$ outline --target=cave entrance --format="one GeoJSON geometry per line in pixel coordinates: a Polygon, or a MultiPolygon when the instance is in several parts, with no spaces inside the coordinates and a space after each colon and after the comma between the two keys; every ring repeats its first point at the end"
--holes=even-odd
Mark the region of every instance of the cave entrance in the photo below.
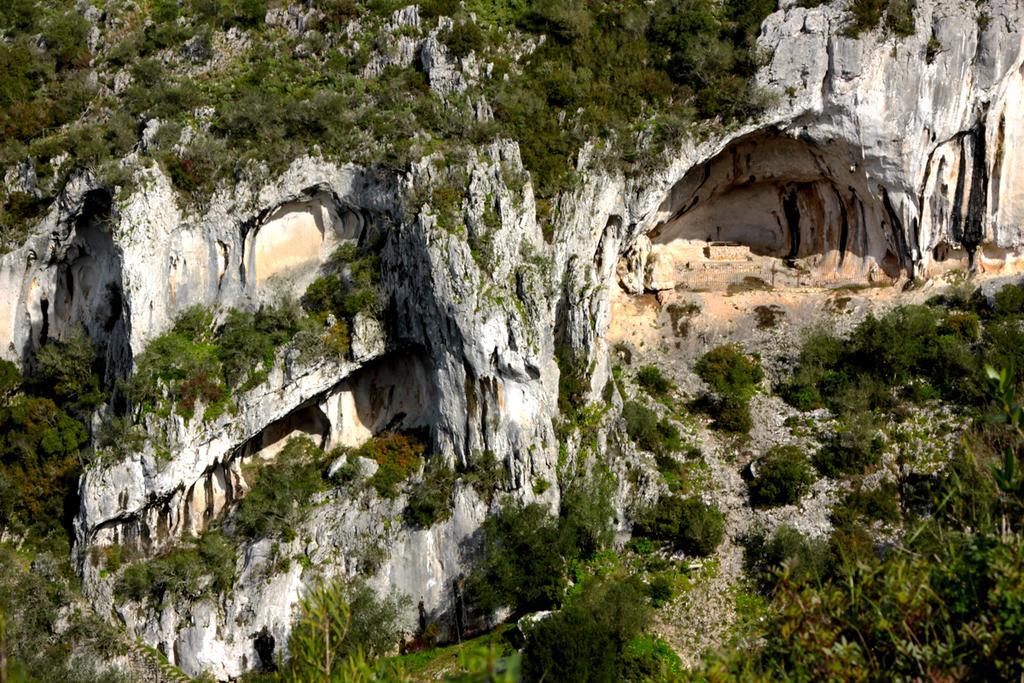
{"type": "Polygon", "coordinates": [[[304,436],[309,438],[320,447],[327,447],[331,428],[330,422],[323,410],[317,403],[310,403],[296,409],[284,417],[270,424],[243,445],[239,453],[240,457],[264,460],[271,460],[283,449],[289,439],[304,436]]]}
{"type": "Polygon", "coordinates": [[[74,237],[62,262],[58,264],[53,300],[43,302],[41,309],[43,317],[39,342],[43,344],[49,338],[65,340],[77,326],[83,326],[95,345],[106,387],[110,387],[130,371],[132,358],[124,316],[121,257],[111,234],[111,196],[106,190],[93,190],[86,194],[82,210],[76,220],[74,237]]]}
{"type": "Polygon", "coordinates": [[[351,447],[358,446],[380,432],[399,429],[404,430],[432,428],[436,420],[438,400],[432,367],[421,353],[413,351],[392,353],[368,365],[351,376],[326,400],[325,409],[331,420],[331,444],[351,447]]]}
{"type": "Polygon", "coordinates": [[[882,188],[872,188],[854,149],[843,143],[821,144],[775,132],[761,132],[736,140],[708,162],[692,169],[673,187],[659,209],[648,233],[652,247],[646,275],[649,289],[666,289],[668,285],[694,289],[724,289],[735,281],[753,277],[783,286],[793,284],[813,285],[896,281],[906,268],[910,258],[902,236],[902,227],[882,188]]]}

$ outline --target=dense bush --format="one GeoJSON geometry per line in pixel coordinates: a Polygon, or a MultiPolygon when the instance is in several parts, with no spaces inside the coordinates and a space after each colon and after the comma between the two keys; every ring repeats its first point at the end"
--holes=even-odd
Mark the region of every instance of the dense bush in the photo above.
{"type": "Polygon", "coordinates": [[[666,395],[674,389],[674,385],[669,379],[665,377],[657,366],[651,365],[644,365],[637,371],[636,380],[637,384],[651,395],[655,397],[661,397],[666,395]]]}
{"type": "Polygon", "coordinates": [[[563,476],[559,515],[560,529],[568,545],[581,557],[586,558],[611,545],[613,538],[612,520],[616,514],[611,502],[618,482],[609,470],[596,465],[589,474],[576,476],[571,478],[563,476]]]}
{"type": "Polygon", "coordinates": [[[93,411],[104,399],[96,372],[96,355],[88,336],[80,330],[74,330],[64,342],[50,341],[39,350],[30,364],[36,369],[26,378],[13,363],[0,360],[0,531],[17,534],[27,534],[33,539],[65,535],[77,510],[78,479],[89,434],[87,426],[93,411]]]}
{"type": "Polygon", "coordinates": [[[795,503],[807,492],[814,481],[814,477],[804,452],[798,445],[780,445],[769,450],[757,465],[757,475],[750,484],[751,496],[755,504],[767,506],[787,505],[795,503]]]}
{"type": "Polygon", "coordinates": [[[207,531],[198,539],[186,540],[184,544],[152,559],[138,561],[129,565],[118,580],[115,591],[120,598],[138,601],[149,601],[159,606],[177,598],[192,600],[219,595],[231,588],[235,578],[236,551],[234,545],[219,531],[207,531]]]}
{"type": "Polygon", "coordinates": [[[298,313],[292,305],[286,303],[279,306],[265,306],[254,312],[231,309],[220,327],[215,326],[213,311],[199,306],[189,308],[180,315],[171,330],[151,340],[136,360],[135,371],[127,386],[127,394],[138,418],[150,411],[166,415],[173,411],[187,419],[191,418],[199,401],[205,406],[203,419],[216,419],[231,402],[231,391],[240,392],[251,389],[265,380],[274,360],[277,349],[295,336],[302,324],[298,313]]]}
{"type": "Polygon", "coordinates": [[[661,455],[665,455],[682,450],[682,441],[677,428],[666,419],[659,419],[654,412],[639,402],[629,401],[624,404],[622,414],[625,421],[627,434],[636,444],[640,448],[661,455]]]}
{"type": "Polygon", "coordinates": [[[310,284],[302,298],[302,307],[315,318],[325,323],[329,315],[351,323],[357,313],[378,314],[380,306],[379,284],[380,276],[379,260],[376,255],[362,251],[353,243],[345,242],[334,251],[325,267],[327,273],[319,277],[310,284]]]}
{"type": "Polygon", "coordinates": [[[353,455],[374,460],[379,464],[378,470],[371,476],[369,482],[382,497],[393,498],[399,494],[401,484],[418,471],[422,463],[427,447],[424,441],[417,435],[412,433],[385,432],[374,437],[353,451],[353,455]]]}
{"type": "Polygon", "coordinates": [[[537,504],[522,506],[509,502],[497,514],[489,517],[483,523],[483,544],[477,566],[466,581],[467,600],[482,615],[487,616],[500,607],[508,606],[518,613],[547,609],[560,603],[568,580],[569,561],[578,555],[560,525],[558,518],[551,516],[545,508],[537,504]]]}
{"type": "Polygon", "coordinates": [[[30,396],[17,396],[0,404],[0,528],[14,532],[31,532],[41,537],[70,526],[71,517],[76,513],[75,498],[80,470],[79,451],[87,442],[88,433],[84,425],[70,416],[49,399],[30,396]]]}
{"type": "Polygon", "coordinates": [[[80,609],[81,599],[75,589],[77,578],[70,561],[70,548],[65,540],[41,547],[34,544],[23,544],[16,550],[8,543],[0,544],[0,659],[0,671],[10,681],[44,681],[58,683],[127,683],[130,678],[117,672],[111,664],[125,655],[124,637],[109,620],[90,611],[80,609]],[[54,630],[59,622],[61,626],[59,637],[54,630]],[[69,651],[73,646],[75,657],[69,657],[69,651]]]}
{"type": "Polygon", "coordinates": [[[639,535],[671,543],[685,552],[696,555],[705,556],[712,554],[721,542],[724,535],[724,516],[718,508],[704,503],[697,497],[683,498],[669,495],[661,497],[652,509],[645,513],[638,522],[636,531],[639,535]]]}
{"type": "Polygon", "coordinates": [[[236,532],[245,537],[255,539],[270,537],[291,540],[314,495],[327,488],[325,473],[329,458],[307,437],[290,438],[272,462],[260,465],[248,492],[238,505],[233,518],[236,532]]]}
{"type": "Polygon", "coordinates": [[[380,597],[362,582],[335,578],[313,589],[302,600],[297,621],[288,640],[289,659],[282,677],[288,681],[335,680],[396,680],[386,676],[376,679],[370,671],[361,671],[367,663],[388,653],[397,645],[400,635],[399,613],[402,603],[394,597],[380,597]]]}
{"type": "Polygon", "coordinates": [[[849,529],[857,525],[878,521],[890,524],[898,523],[901,518],[900,496],[897,485],[890,481],[885,481],[872,488],[867,488],[861,482],[843,496],[843,498],[832,508],[831,521],[835,527],[841,529],[849,529]]]}
{"type": "Polygon", "coordinates": [[[812,458],[812,463],[821,475],[832,477],[849,474],[860,474],[879,463],[883,445],[876,417],[866,408],[847,409],[842,413],[840,422],[812,458]]]}
{"type": "Polygon", "coordinates": [[[587,368],[572,348],[566,345],[558,345],[555,355],[559,370],[558,401],[559,410],[562,415],[571,418],[582,408],[590,388],[587,374],[587,368]]]}
{"type": "Polygon", "coordinates": [[[578,477],[565,484],[559,516],[554,517],[542,505],[507,502],[498,514],[487,518],[483,525],[483,542],[477,565],[466,581],[467,601],[477,613],[487,619],[499,607],[511,607],[516,614],[554,607],[561,603],[567,587],[571,568],[579,561],[587,559],[611,543],[614,510],[610,502],[614,484],[610,476],[596,473],[588,477],[578,477]]]}
{"type": "Polygon", "coordinates": [[[723,345],[711,350],[700,357],[694,367],[695,373],[708,384],[717,395],[724,400],[742,403],[749,401],[757,391],[757,385],[763,378],[763,371],[757,361],[745,355],[737,345],[723,345]]]}
{"type": "Polygon", "coordinates": [[[649,663],[640,651],[627,652],[627,648],[636,640],[651,618],[650,608],[636,587],[628,581],[603,580],[590,583],[558,611],[537,623],[530,629],[523,654],[523,681],[606,681],[610,683],[623,680],[627,669],[627,659],[634,668],[649,663]]]}
{"type": "Polygon", "coordinates": [[[424,478],[413,487],[409,495],[405,518],[411,525],[421,528],[428,528],[451,517],[455,482],[455,473],[439,458],[428,463],[424,478]]]}
{"type": "Polygon", "coordinates": [[[747,573],[763,591],[770,592],[784,574],[792,582],[816,582],[826,577],[830,567],[830,555],[828,543],[821,539],[812,539],[790,526],[780,526],[769,536],[763,532],[755,532],[744,539],[744,560],[747,573]]]}
{"type": "Polygon", "coordinates": [[[441,34],[440,39],[445,45],[454,57],[461,59],[466,57],[473,52],[481,50],[485,45],[486,37],[478,25],[472,21],[467,20],[456,22],[446,31],[441,34]]]}
{"type": "Polygon", "coordinates": [[[622,680],[637,683],[648,683],[679,680],[682,675],[682,664],[680,658],[666,642],[654,636],[640,636],[627,643],[623,653],[623,665],[622,680]]]}
{"type": "Polygon", "coordinates": [[[846,34],[856,37],[861,33],[878,27],[884,17],[886,29],[899,36],[913,35],[915,28],[913,14],[916,4],[914,0],[855,0],[849,5],[846,34]]]}
{"type": "Polygon", "coordinates": [[[87,420],[95,409],[105,400],[98,375],[100,367],[91,339],[81,327],[75,327],[64,341],[50,341],[39,349],[35,357],[35,368],[32,380],[34,390],[41,395],[48,396],[82,420],[87,420]]]}
{"type": "Polygon", "coordinates": [[[971,319],[960,313],[950,314],[938,308],[908,305],[895,308],[880,318],[869,315],[844,340],[824,330],[815,330],[805,339],[800,352],[798,366],[791,380],[779,390],[788,402],[803,410],[824,406],[853,419],[855,414],[891,408],[896,398],[920,401],[939,396],[959,403],[976,406],[984,403],[984,384],[978,350],[986,362],[1012,367],[1021,354],[1016,344],[1024,339],[1016,328],[1007,329],[996,323],[986,324],[981,350],[972,349],[973,335],[971,319]]]}
{"type": "Polygon", "coordinates": [[[749,357],[736,345],[730,344],[717,347],[702,355],[694,366],[694,372],[710,386],[715,395],[708,407],[715,418],[714,427],[726,431],[737,433],[747,433],[753,425],[749,410],[749,401],[757,391],[757,385],[763,378],[763,372],[757,359],[749,357]]]}

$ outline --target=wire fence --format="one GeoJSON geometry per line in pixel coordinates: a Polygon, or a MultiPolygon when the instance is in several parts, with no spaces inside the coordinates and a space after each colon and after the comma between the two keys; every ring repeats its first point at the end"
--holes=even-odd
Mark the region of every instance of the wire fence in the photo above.
{"type": "Polygon", "coordinates": [[[723,290],[741,288],[752,289],[782,288],[789,289],[852,286],[862,286],[866,278],[858,278],[842,273],[805,273],[795,270],[766,267],[741,269],[727,268],[715,268],[676,272],[676,285],[677,289],[698,290],[723,290]]]}

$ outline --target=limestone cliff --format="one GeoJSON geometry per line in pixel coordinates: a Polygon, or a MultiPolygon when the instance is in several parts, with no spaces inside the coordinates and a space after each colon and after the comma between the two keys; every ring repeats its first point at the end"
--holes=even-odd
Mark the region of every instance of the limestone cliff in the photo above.
{"type": "MultiPolygon", "coordinates": [[[[985,4],[921,0],[912,37],[845,36],[840,8],[785,6],[766,20],[758,42],[768,58],[758,78],[778,98],[763,119],[676,144],[656,172],[633,178],[604,170],[586,149],[579,160],[577,188],[555,201],[553,239],[542,236],[531,184],[514,141],[478,149],[459,169],[467,182],[454,210],[432,200],[431,189],[445,182],[442,159],[426,157],[405,173],[331,163],[316,156],[298,158],[281,177],[222,188],[203,210],[180,208],[168,179],[156,168],[137,171],[136,189],[124,197],[85,174],[69,185],[25,246],[0,257],[0,346],[3,356],[21,360],[48,338],[61,339],[74,325],[83,324],[100,347],[109,381],[130,375],[134,357],[191,305],[251,308],[284,295],[299,296],[342,242],[374,243],[381,259],[384,316],[355,325],[351,360],[304,360],[291,348],[281,352],[267,381],[237,397],[237,411],[210,421],[149,417],[148,432],[162,435],[123,461],[98,460],[81,479],[75,554],[90,598],[187,672],[232,678],[259,664],[253,638],[265,628],[284,644],[301,590],[315,577],[357,573],[376,549],[372,585],[412,597],[407,619],[412,632],[418,604],[432,618],[454,623],[460,580],[471,561],[472,543],[490,505],[469,486],[458,484],[452,518],[425,531],[402,525],[403,499],[328,494],[283,550],[266,541],[248,543],[237,560],[237,587],[222,598],[156,607],[116,600],[111,582],[89,558],[95,549],[117,544],[151,555],[219,520],[248,489],[243,466],[271,459],[288,437],[304,433],[324,447],[357,445],[386,427],[427,428],[433,453],[463,467],[490,452],[507,472],[507,490],[517,497],[556,505],[560,489],[534,486],[558,480],[556,343],[584,355],[595,397],[609,377],[606,342],[612,287],[660,289],[676,277],[673,252],[681,241],[736,241],[761,254],[800,262],[818,274],[890,280],[931,275],[951,267],[1015,270],[1024,242],[1024,2],[997,0],[985,4]],[[274,554],[304,555],[315,572],[293,562],[285,572],[273,572],[274,554]],[[488,233],[484,259],[469,243],[488,233]],[[655,254],[664,272],[646,277],[655,254]]],[[[447,94],[473,75],[457,70],[432,35],[420,53],[447,94]]],[[[621,485],[619,507],[633,492],[621,485]]]]}

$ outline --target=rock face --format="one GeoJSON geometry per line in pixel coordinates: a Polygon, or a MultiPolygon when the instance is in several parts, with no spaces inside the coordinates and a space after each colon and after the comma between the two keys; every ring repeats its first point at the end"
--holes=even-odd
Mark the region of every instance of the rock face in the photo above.
{"type": "MultiPolygon", "coordinates": [[[[840,189],[836,207],[846,203],[848,220],[867,222],[866,255],[881,266],[899,265],[915,274],[927,275],[950,266],[992,268],[1015,264],[1007,252],[1019,249],[1022,220],[1020,170],[1024,164],[1019,147],[1009,144],[1021,135],[1023,7],[1018,0],[999,0],[973,5],[942,1],[917,3],[914,35],[901,39],[866,36],[856,40],[841,34],[842,17],[835,8],[793,9],[770,16],[763,27],[762,44],[775,53],[760,79],[783,94],[775,126],[808,146],[808,154],[849,160],[849,174],[836,164],[826,163],[820,175],[840,189]],[[880,231],[872,236],[870,228],[881,225],[880,231]]],[[[797,204],[812,208],[815,203],[798,194],[797,204]]],[[[788,189],[805,192],[798,177],[788,189]]],[[[824,242],[844,256],[834,239],[824,242]]],[[[859,242],[856,238],[845,244],[849,251],[859,242]]]]}
{"type": "MultiPolygon", "coordinates": [[[[438,226],[442,219],[428,205],[408,219],[398,210],[410,190],[439,182],[430,159],[405,179],[371,178],[367,171],[304,158],[270,188],[219,197],[202,217],[180,215],[163,176],[152,174],[121,210],[109,237],[122,259],[111,271],[121,277],[127,341],[137,352],[190,305],[250,306],[303,291],[338,243],[373,240],[380,243],[385,310],[382,322],[359,316],[354,323],[351,361],[301,363],[295,354],[284,353],[265,383],[236,398],[237,410],[214,421],[148,417],[146,448],[122,461],[96,464],[82,478],[76,550],[88,593],[97,604],[116,609],[132,632],[159,646],[184,670],[232,678],[258,664],[253,635],[265,628],[284,644],[302,587],[324,576],[355,573],[366,568],[362,556],[379,555],[371,584],[415,598],[407,616],[412,633],[417,607],[444,627],[455,601],[456,582],[465,572],[465,549],[488,509],[470,488],[460,487],[451,519],[424,532],[403,525],[404,498],[386,502],[372,493],[349,499],[340,494],[321,502],[292,545],[270,552],[270,542],[245,547],[239,560],[237,589],[221,600],[167,605],[159,610],[115,599],[112,580],[102,578],[92,550],[116,544],[137,555],[155,555],[220,520],[248,489],[242,466],[272,459],[290,436],[306,435],[325,448],[358,445],[385,428],[428,428],[434,456],[468,467],[488,453],[495,455],[517,495],[533,499],[532,481],[555,481],[555,439],[552,429],[557,381],[550,330],[553,311],[539,255],[544,249],[529,185],[510,191],[502,174],[522,171],[516,147],[496,144],[467,165],[468,189],[460,210],[468,229],[487,237],[493,247],[487,270],[477,263],[463,235],[438,226]],[[280,556],[308,558],[308,572],[295,562],[287,572],[277,571],[280,556]],[[498,224],[482,219],[485,212],[499,216],[498,224]]],[[[44,336],[42,326],[18,328],[20,344],[30,347],[44,336]]],[[[51,237],[54,244],[81,239],[77,222],[51,237]]],[[[80,308],[65,324],[85,321],[92,309],[80,308]]],[[[22,310],[41,309],[37,299],[27,299],[22,310]]],[[[49,265],[35,277],[51,277],[49,265]]],[[[120,371],[131,369],[129,353],[120,371]]]]}
{"type": "MultiPolygon", "coordinates": [[[[266,382],[238,398],[238,414],[211,422],[153,419],[146,429],[163,440],[122,461],[95,465],[82,478],[76,552],[87,592],[105,614],[114,607],[133,634],[160,648],[183,670],[229,678],[260,665],[254,640],[264,629],[282,646],[302,590],[319,577],[370,571],[374,587],[411,596],[410,630],[419,604],[431,619],[451,620],[458,609],[458,581],[468,568],[466,552],[489,508],[471,488],[458,487],[452,519],[421,531],[402,524],[404,501],[335,492],[321,500],[294,540],[275,550],[269,540],[248,544],[237,561],[237,585],[229,596],[155,608],[118,600],[91,558],[93,549],[119,543],[147,556],[206,529],[246,493],[242,464],[272,458],[290,435],[306,434],[323,446],[356,445],[388,426],[426,427],[435,456],[464,467],[491,452],[503,467],[514,496],[534,500],[534,481],[557,482],[557,415],[556,340],[588,359],[595,393],[607,382],[610,289],[618,279],[633,294],[673,286],[676,242],[720,240],[745,244],[754,253],[800,261],[821,272],[890,278],[932,274],[951,267],[1016,268],[1024,223],[1024,36],[1022,0],[993,0],[983,5],[918,0],[915,36],[897,39],[876,32],[847,38],[840,10],[830,7],[780,9],[765,22],[759,42],[771,56],[758,78],[779,97],[765,119],[703,139],[682,141],[653,175],[630,179],[593,168],[582,154],[577,190],[558,198],[553,241],[543,241],[531,190],[514,143],[495,143],[466,162],[467,187],[454,216],[422,199],[445,178],[430,158],[399,175],[303,157],[270,184],[245,182],[219,192],[200,215],[180,209],[168,180],[156,170],[141,171],[135,192],[120,199],[85,175],[70,184],[32,239],[0,261],[0,354],[15,360],[82,323],[100,345],[109,381],[131,373],[132,358],[189,306],[251,307],[303,291],[338,244],[378,241],[386,311],[382,321],[356,320],[351,361],[302,363],[294,354],[282,354],[266,382]],[[280,570],[276,557],[306,557],[280,570]]],[[[407,63],[418,51],[435,90],[457,93],[465,84],[434,35],[423,45],[398,49],[395,58],[407,63]]],[[[415,12],[396,13],[395,24],[419,21],[415,12]]],[[[540,499],[554,505],[559,495],[555,485],[540,499]]],[[[620,485],[620,508],[631,493],[620,485]]]]}

